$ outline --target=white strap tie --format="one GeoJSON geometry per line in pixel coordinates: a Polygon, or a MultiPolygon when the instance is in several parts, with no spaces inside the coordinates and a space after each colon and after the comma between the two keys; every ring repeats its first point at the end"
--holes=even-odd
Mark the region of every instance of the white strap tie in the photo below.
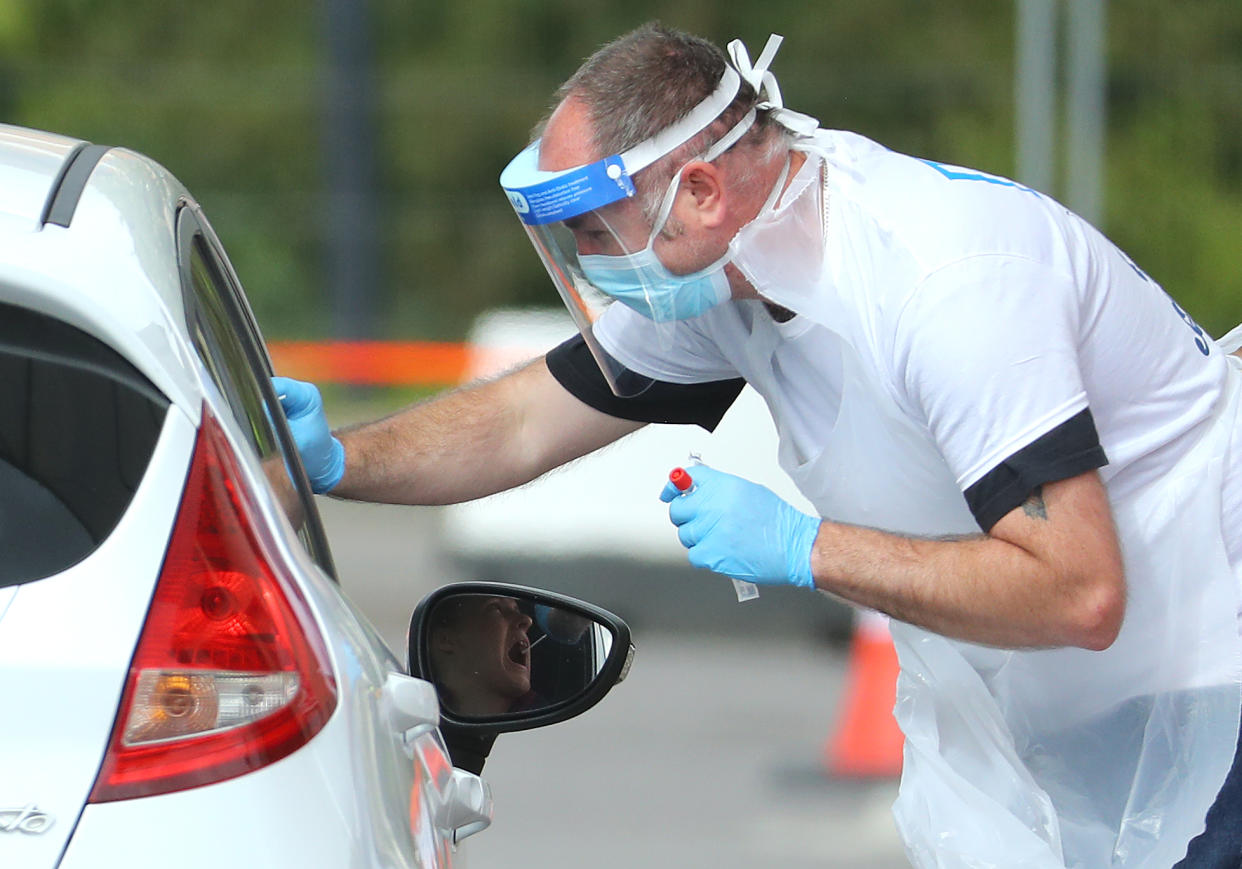
{"type": "Polygon", "coordinates": [[[743,80],[750,84],[757,96],[761,95],[765,98],[755,106],[758,110],[768,110],[777,122],[798,136],[808,136],[820,126],[818,120],[810,116],[784,107],[781,93],[776,79],[769,67],[784,39],[781,35],[771,34],[756,62],[752,65],[747,49],[740,39],[735,39],[728,44],[727,48],[731,61],[743,80]]]}

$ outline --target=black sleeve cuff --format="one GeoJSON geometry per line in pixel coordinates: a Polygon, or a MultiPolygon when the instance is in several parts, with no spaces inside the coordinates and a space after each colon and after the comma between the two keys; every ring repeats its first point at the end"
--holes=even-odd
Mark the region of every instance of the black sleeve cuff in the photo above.
{"type": "Polygon", "coordinates": [[[553,376],[567,391],[592,408],[614,417],[648,423],[696,424],[710,432],[714,430],[745,384],[742,378],[691,384],[677,384],[653,380],[652,385],[636,396],[621,398],[613,393],[581,335],[577,335],[549,351],[546,357],[548,367],[553,376]]]}
{"type": "Polygon", "coordinates": [[[1046,483],[1068,478],[1109,464],[1101,446],[1090,410],[1085,409],[1003,461],[966,489],[965,496],[968,506],[982,529],[987,532],[1005,515],[1025,502],[1035,488],[1046,483]]]}

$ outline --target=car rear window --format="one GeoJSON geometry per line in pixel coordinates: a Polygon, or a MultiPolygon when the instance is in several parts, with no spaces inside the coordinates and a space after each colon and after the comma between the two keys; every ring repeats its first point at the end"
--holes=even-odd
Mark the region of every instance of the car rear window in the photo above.
{"type": "Polygon", "coordinates": [[[150,460],[169,402],[141,373],[110,347],[79,329],[41,313],[0,302],[0,554],[0,588],[56,574],[85,558],[110,534],[128,506],[150,460]]]}

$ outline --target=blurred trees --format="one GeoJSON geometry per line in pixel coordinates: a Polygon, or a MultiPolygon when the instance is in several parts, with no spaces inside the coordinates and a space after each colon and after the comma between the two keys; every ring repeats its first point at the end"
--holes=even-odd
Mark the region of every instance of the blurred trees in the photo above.
{"type": "Polygon", "coordinates": [[[203,204],[238,269],[265,331],[275,334],[324,334],[323,289],[319,286],[317,204],[319,195],[315,92],[315,29],[304,3],[291,0],[187,2],[171,0],[0,0],[0,8],[14,9],[22,22],[20,37],[6,47],[0,68],[8,68],[12,99],[2,120],[141,151],[169,167],[203,204]]]}
{"type": "MultiPolygon", "coordinates": [[[[823,125],[854,129],[899,150],[1008,175],[1013,174],[1013,6],[996,0],[821,2],[737,0],[461,0],[369,0],[374,32],[381,292],[382,337],[459,338],[478,311],[497,304],[555,304],[553,292],[497,185],[500,169],[524,143],[554,89],[597,45],[654,16],[722,43],[741,36],[756,54],[770,31],[788,37],[775,64],[787,105],[820,118],[823,125]]],[[[168,165],[202,201],[233,258],[269,337],[324,336],[330,333],[322,266],[323,198],[319,90],[324,60],[314,0],[212,0],[0,0],[0,120],[135,148],[168,165]]],[[[1236,0],[1113,0],[1109,16],[1109,103],[1105,230],[1215,334],[1242,319],[1242,276],[1236,244],[1242,224],[1242,11],[1236,0]]]]}

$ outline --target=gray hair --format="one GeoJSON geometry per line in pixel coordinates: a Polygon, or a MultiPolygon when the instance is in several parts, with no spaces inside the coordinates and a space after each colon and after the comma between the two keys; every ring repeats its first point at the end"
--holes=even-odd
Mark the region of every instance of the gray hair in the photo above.
{"type": "MultiPolygon", "coordinates": [[[[592,125],[594,149],[599,156],[621,153],[680,120],[717,88],[728,62],[723,51],[707,40],[651,22],[599,48],[556,92],[556,105],[571,96],[584,102],[592,125]]],[[[645,214],[652,218],[672,177],[681,166],[703,153],[727,132],[759,101],[755,90],[743,80],[736,98],[707,128],[637,175],[635,182],[645,214]]],[[[762,109],[750,130],[722,155],[736,186],[743,187],[754,182],[756,162],[761,164],[790,147],[791,136],[762,109]],[[734,160],[730,155],[744,153],[758,160],[734,160]]]]}

